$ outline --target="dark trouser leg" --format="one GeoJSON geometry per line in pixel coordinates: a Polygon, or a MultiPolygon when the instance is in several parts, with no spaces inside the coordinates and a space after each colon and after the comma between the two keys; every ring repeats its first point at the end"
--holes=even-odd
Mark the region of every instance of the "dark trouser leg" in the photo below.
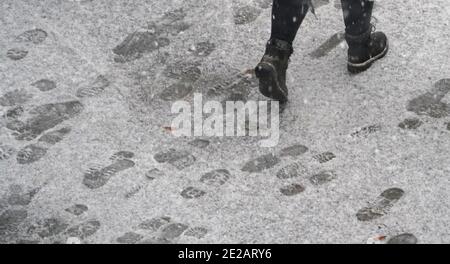
{"type": "Polygon", "coordinates": [[[367,0],[341,0],[342,7],[344,16],[344,20],[346,28],[345,30],[347,34],[352,35],[360,35],[368,31],[370,27],[370,23],[371,19],[373,6],[374,2],[367,0]]]}
{"type": "Polygon", "coordinates": [[[306,0],[274,0],[272,10],[272,28],[271,39],[283,40],[291,44],[294,40],[298,30],[308,11],[309,7],[306,0]]]}

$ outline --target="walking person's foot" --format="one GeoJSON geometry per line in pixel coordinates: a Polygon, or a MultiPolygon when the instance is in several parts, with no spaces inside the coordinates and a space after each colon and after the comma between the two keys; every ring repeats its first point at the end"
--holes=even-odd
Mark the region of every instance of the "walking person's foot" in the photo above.
{"type": "Polygon", "coordinates": [[[382,32],[372,32],[372,29],[369,29],[368,31],[360,35],[354,36],[346,34],[346,40],[349,46],[348,53],[348,71],[355,74],[362,72],[366,70],[371,67],[374,62],[382,58],[387,54],[389,47],[387,36],[382,32]]]}
{"type": "Polygon", "coordinates": [[[256,76],[259,80],[259,91],[265,96],[277,100],[281,103],[286,103],[288,99],[288,90],[286,84],[286,73],[288,66],[289,58],[293,52],[292,45],[285,41],[275,39],[271,39],[267,44],[265,53],[259,64],[256,66],[255,71],[256,76]]]}

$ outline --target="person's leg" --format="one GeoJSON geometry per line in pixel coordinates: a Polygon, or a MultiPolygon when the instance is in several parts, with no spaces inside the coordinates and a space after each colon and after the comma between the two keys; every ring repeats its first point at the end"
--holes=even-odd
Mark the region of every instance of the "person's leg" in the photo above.
{"type": "Polygon", "coordinates": [[[306,15],[308,10],[308,6],[307,1],[303,0],[274,0],[272,8],[272,27],[270,40],[275,39],[285,41],[292,44],[296,36],[298,30],[302,22],[306,15]]]}
{"type": "Polygon", "coordinates": [[[259,81],[259,88],[262,94],[268,97],[278,100],[283,103],[287,101],[288,91],[286,85],[286,71],[288,67],[289,58],[293,51],[292,44],[299,28],[309,9],[308,0],[274,0],[272,10],[272,27],[271,36],[266,46],[266,50],[264,55],[260,62],[255,69],[255,73],[259,81]]]}
{"type": "Polygon", "coordinates": [[[366,32],[370,29],[371,25],[370,23],[371,19],[373,6],[374,2],[367,0],[341,0],[342,7],[344,15],[344,20],[346,28],[345,29],[346,33],[352,35],[360,35],[366,32]]]}
{"type": "Polygon", "coordinates": [[[348,70],[353,73],[358,73],[366,70],[371,66],[373,62],[385,56],[388,50],[388,43],[386,35],[381,32],[372,32],[372,27],[371,23],[372,11],[374,3],[373,0],[341,0],[344,17],[346,38],[349,47],[348,54],[348,70]]]}

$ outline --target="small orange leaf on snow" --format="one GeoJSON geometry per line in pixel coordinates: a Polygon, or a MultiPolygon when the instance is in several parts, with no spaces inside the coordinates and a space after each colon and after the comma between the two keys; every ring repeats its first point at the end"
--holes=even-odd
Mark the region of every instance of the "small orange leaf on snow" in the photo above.
{"type": "Polygon", "coordinates": [[[163,127],[163,129],[167,132],[173,132],[175,129],[176,128],[168,127],[163,127]]]}
{"type": "Polygon", "coordinates": [[[255,73],[255,71],[252,67],[251,69],[247,69],[243,71],[243,75],[253,76],[255,73]]]}

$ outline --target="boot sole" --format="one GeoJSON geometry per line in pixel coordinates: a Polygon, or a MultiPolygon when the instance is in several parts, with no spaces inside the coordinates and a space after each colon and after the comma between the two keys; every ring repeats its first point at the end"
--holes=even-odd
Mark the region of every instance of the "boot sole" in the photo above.
{"type": "Polygon", "coordinates": [[[379,54],[377,56],[373,57],[366,61],[367,62],[357,64],[348,62],[348,71],[353,74],[361,73],[361,72],[365,71],[371,67],[374,62],[378,60],[383,58],[388,52],[389,48],[389,44],[390,43],[386,42],[386,46],[384,50],[379,54]]]}
{"type": "Polygon", "coordinates": [[[259,81],[259,91],[265,96],[277,100],[281,103],[287,102],[287,96],[285,92],[281,88],[278,82],[278,78],[277,73],[275,69],[272,65],[265,63],[259,63],[255,70],[255,74],[259,81]]]}

